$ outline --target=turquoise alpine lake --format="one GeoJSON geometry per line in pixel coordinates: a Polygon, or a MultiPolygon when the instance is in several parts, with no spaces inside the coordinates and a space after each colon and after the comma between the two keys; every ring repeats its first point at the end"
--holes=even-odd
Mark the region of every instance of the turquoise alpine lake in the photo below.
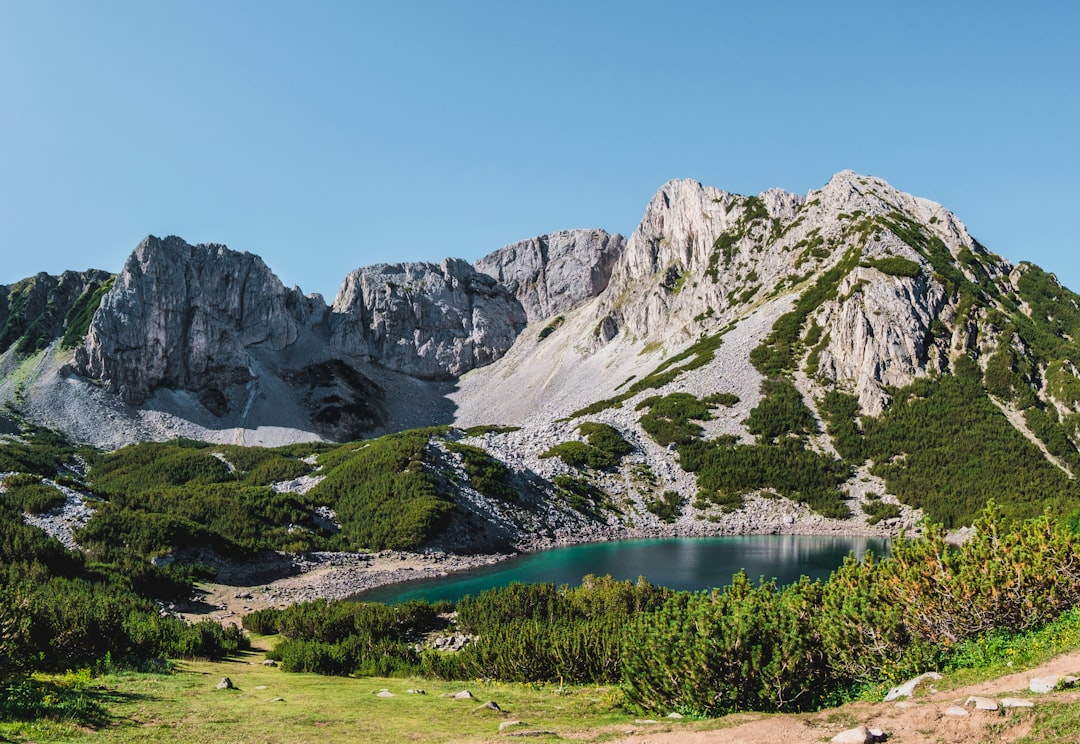
{"type": "Polygon", "coordinates": [[[851,551],[860,559],[869,551],[880,557],[888,553],[889,539],[849,536],[764,535],[730,537],[643,539],[583,544],[520,555],[497,564],[452,573],[442,577],[391,584],[355,595],[354,600],[394,603],[415,599],[455,601],[467,595],[516,582],[579,585],[585,575],[609,575],[618,580],[635,580],[642,575],[651,583],[679,590],[703,590],[727,585],[735,574],[743,569],[752,580],[775,578],[780,585],[791,584],[804,575],[814,579],[826,579],[851,551]]]}

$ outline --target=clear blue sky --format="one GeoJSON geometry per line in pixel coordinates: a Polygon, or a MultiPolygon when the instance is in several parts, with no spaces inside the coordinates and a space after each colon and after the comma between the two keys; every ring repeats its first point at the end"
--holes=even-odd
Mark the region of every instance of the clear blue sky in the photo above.
{"type": "Polygon", "coordinates": [[[654,190],[670,178],[692,178],[741,194],[777,186],[803,194],[845,167],[884,178],[896,187],[944,203],[985,245],[1013,261],[1032,260],[1080,290],[1076,219],[1080,210],[1080,5],[1067,2],[632,2],[540,1],[454,2],[148,2],[0,0],[0,284],[40,272],[95,267],[116,271],[143,236],[177,234],[192,242],[219,242],[261,255],[286,283],[332,297],[347,271],[375,262],[480,256],[509,242],[562,228],[597,227],[630,234],[654,190]]]}

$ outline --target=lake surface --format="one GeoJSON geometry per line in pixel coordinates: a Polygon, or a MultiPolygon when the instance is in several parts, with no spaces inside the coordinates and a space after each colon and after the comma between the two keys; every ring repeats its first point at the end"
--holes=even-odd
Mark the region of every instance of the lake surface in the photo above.
{"type": "Polygon", "coordinates": [[[853,550],[859,559],[869,550],[879,557],[888,553],[889,539],[862,537],[827,537],[783,535],[729,537],[652,539],[583,544],[523,555],[495,564],[432,579],[419,580],[380,587],[354,596],[356,600],[394,603],[412,599],[451,600],[514,582],[569,584],[578,585],[586,574],[634,580],[643,575],[651,583],[679,590],[700,590],[727,585],[734,574],[743,568],[752,580],[775,578],[781,586],[796,581],[803,575],[824,579],[841,564],[846,555],[853,550]]]}

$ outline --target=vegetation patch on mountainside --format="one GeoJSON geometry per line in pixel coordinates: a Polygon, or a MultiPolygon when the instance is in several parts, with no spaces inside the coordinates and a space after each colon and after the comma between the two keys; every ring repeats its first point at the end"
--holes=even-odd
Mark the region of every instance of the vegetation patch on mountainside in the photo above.
{"type": "Polygon", "coordinates": [[[738,401],[738,397],[729,393],[715,393],[700,399],[688,393],[677,392],[662,396],[653,396],[642,400],[636,407],[638,411],[649,409],[641,417],[639,421],[644,431],[663,447],[672,444],[686,444],[702,436],[703,428],[696,421],[706,421],[712,419],[711,410],[720,405],[728,406],[735,405],[738,401]]]}
{"type": "Polygon", "coordinates": [[[324,479],[306,494],[314,503],[332,507],[337,515],[345,542],[351,549],[401,549],[417,546],[433,536],[439,531],[453,506],[453,497],[426,464],[431,430],[412,430],[357,445],[347,445],[323,456],[334,463],[324,479]]]}
{"type": "Polygon", "coordinates": [[[816,420],[793,385],[784,378],[766,378],[761,384],[762,399],[744,423],[757,440],[755,444],[741,444],[736,437],[728,435],[709,440],[702,439],[703,429],[697,421],[709,420],[711,409],[718,405],[731,405],[737,400],[729,394],[715,394],[700,400],[684,392],[644,399],[638,407],[650,409],[641,418],[642,427],[661,445],[676,444],[681,468],[697,475],[698,497],[695,505],[702,510],[713,504],[728,512],[740,507],[746,494],[757,492],[773,493],[796,502],[804,502],[817,512],[832,518],[847,518],[851,511],[844,503],[840,487],[851,475],[851,466],[807,447],[807,437],[818,432],[816,420]]]}
{"type": "Polygon", "coordinates": [[[586,442],[574,440],[554,445],[539,456],[543,459],[557,457],[570,467],[606,470],[616,467],[624,456],[633,451],[633,446],[613,427],[607,424],[587,421],[578,425],[578,432],[586,437],[586,442]]]}
{"type": "Polygon", "coordinates": [[[860,262],[861,250],[851,248],[835,266],[824,272],[814,284],[800,295],[793,310],[783,315],[775,322],[769,335],[750,354],[750,361],[758,371],[767,376],[781,374],[794,369],[801,349],[800,339],[803,326],[810,314],[825,302],[835,298],[841,280],[860,262]]]}
{"type": "Polygon", "coordinates": [[[922,508],[929,518],[950,527],[968,524],[990,499],[996,500],[1008,516],[1018,518],[1033,517],[1046,509],[1063,516],[1080,506],[1080,489],[1075,481],[1046,460],[1038,448],[1019,433],[985,395],[977,366],[968,357],[960,356],[951,375],[922,379],[903,389],[892,391],[893,402],[880,418],[863,418],[866,453],[875,463],[871,471],[885,479],[888,490],[909,505],[922,508]]]}

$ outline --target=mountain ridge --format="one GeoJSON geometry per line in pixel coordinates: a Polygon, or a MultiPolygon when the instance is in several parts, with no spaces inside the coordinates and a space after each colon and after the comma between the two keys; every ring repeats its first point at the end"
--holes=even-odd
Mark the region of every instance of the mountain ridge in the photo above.
{"type": "MultiPolygon", "coordinates": [[[[597,230],[560,231],[503,247],[475,262],[379,264],[350,273],[332,304],[284,287],[259,258],[215,246],[189,246],[178,238],[147,238],[100,301],[81,346],[71,353],[55,342],[31,355],[9,347],[0,358],[0,395],[22,416],[108,448],[144,439],[191,438],[224,443],[273,445],[318,439],[347,440],[429,425],[500,428],[464,437],[545,499],[604,493],[605,507],[590,507],[597,530],[684,534],[833,529],[893,532],[924,514],[960,525],[991,495],[983,472],[1007,461],[1017,475],[1002,488],[1010,509],[1025,515],[1050,502],[1065,510],[1077,499],[1074,475],[1080,464],[1080,386],[1072,339],[1080,330],[1078,298],[1037,266],[1012,264],[982,247],[944,206],[897,191],[880,179],[843,171],[805,196],[774,189],[746,197],[687,180],[666,182],[650,200],[637,229],[626,239],[597,230]],[[607,426],[628,444],[630,454],[598,468],[550,452],[589,454],[589,425],[607,426]],[[937,485],[916,472],[934,462],[932,448],[954,451],[964,469],[937,485]],[[964,417],[993,452],[948,431],[943,424],[964,417]],[[920,440],[902,436],[928,405],[939,406],[920,440]]],[[[519,515],[486,501],[476,513],[502,513],[519,540],[555,518],[519,515]]],[[[461,455],[432,440],[440,455],[425,467],[445,468],[461,455]]]]}

